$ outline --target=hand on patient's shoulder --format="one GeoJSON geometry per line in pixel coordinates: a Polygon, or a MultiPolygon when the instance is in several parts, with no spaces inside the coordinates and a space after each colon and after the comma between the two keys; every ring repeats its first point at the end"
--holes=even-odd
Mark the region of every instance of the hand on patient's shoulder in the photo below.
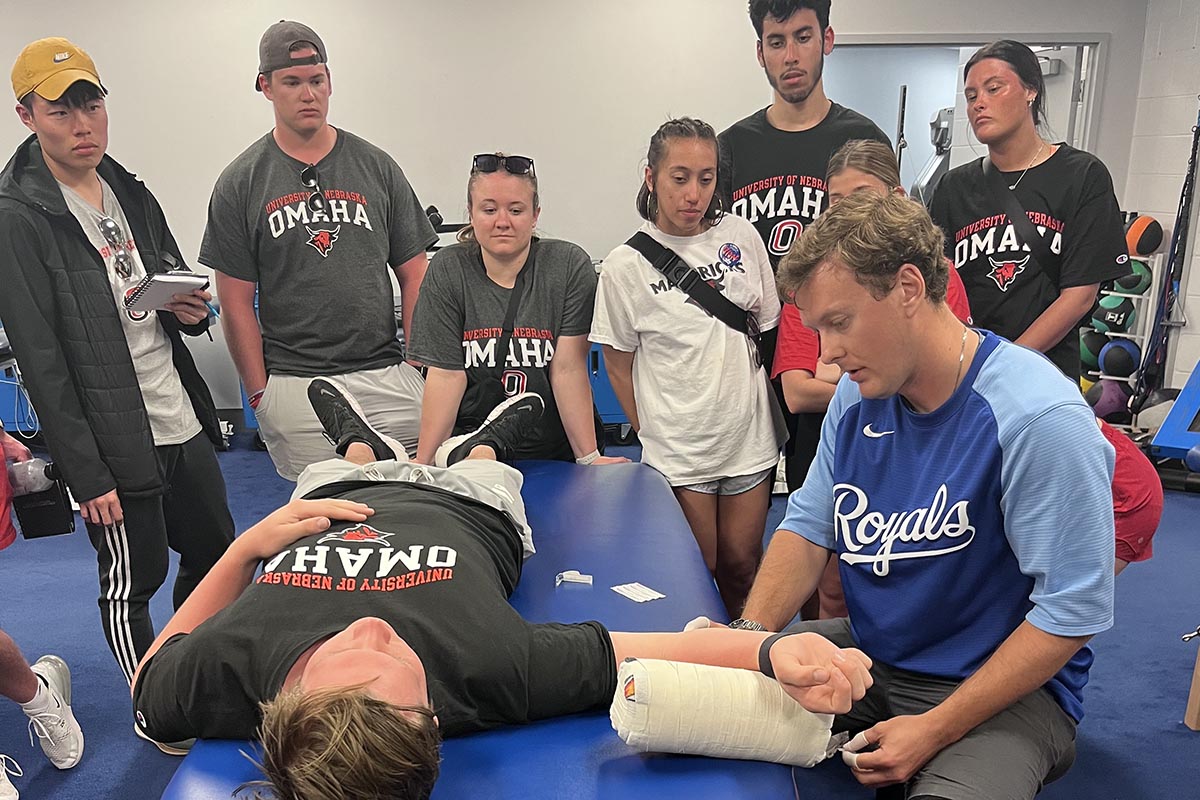
{"type": "Polygon", "coordinates": [[[366,504],[345,500],[328,498],[317,500],[295,499],[266,517],[238,537],[254,559],[262,561],[271,558],[300,538],[325,531],[335,519],[356,522],[364,521],[375,512],[366,504]]]}
{"type": "Polygon", "coordinates": [[[776,679],[788,694],[805,708],[816,713],[844,714],[850,710],[853,702],[861,699],[874,681],[869,672],[872,661],[860,650],[853,648],[840,648],[818,634],[806,632],[780,638],[770,648],[770,658],[776,679]]]}

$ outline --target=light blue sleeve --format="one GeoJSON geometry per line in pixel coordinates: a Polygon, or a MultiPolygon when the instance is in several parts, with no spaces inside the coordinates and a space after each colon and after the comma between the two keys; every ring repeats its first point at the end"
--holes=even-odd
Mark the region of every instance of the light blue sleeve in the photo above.
{"type": "Polygon", "coordinates": [[[1080,400],[1055,405],[1017,430],[999,432],[1003,454],[1001,504],[1007,538],[1023,573],[1035,581],[1030,600],[1035,604],[1025,619],[1041,630],[1059,636],[1085,636],[1103,631],[1113,624],[1115,536],[1111,485],[1116,452],[1100,433],[1093,412],[1080,400]]]}
{"type": "Polygon", "coordinates": [[[836,549],[833,515],[833,480],[832,471],[837,439],[838,426],[847,410],[861,399],[856,385],[844,375],[840,380],[823,422],[817,452],[807,474],[804,484],[789,497],[785,516],[778,529],[800,535],[814,544],[832,551],[836,549]]]}

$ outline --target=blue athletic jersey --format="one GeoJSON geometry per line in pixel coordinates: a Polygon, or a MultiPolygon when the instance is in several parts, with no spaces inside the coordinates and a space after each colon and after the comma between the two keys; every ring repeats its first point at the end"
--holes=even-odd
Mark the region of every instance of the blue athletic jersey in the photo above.
{"type": "MultiPolygon", "coordinates": [[[[878,400],[864,399],[850,379],[842,378],[826,416],[817,455],[804,486],[791,496],[782,527],[836,553],[853,635],[862,650],[885,664],[921,673],[960,680],[973,674],[1024,619],[1047,633],[1070,637],[1094,634],[1111,627],[1113,611],[1114,526],[1111,489],[1114,455],[1077,388],[1040,354],[1012,344],[989,332],[985,336],[959,388],[943,406],[928,414],[915,413],[897,396],[878,400]]],[[[1046,686],[1073,719],[1082,718],[1081,694],[1093,658],[1085,646],[1046,686]]]]}

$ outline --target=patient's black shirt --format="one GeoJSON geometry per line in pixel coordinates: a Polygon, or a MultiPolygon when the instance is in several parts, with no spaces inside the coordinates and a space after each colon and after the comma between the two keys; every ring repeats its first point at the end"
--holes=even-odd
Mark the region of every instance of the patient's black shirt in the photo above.
{"type": "Polygon", "coordinates": [[[171,637],[144,667],[133,693],[136,718],[148,735],[162,742],[192,738],[254,738],[260,719],[259,704],[274,697],[297,658],[314,643],[341,631],[356,620],[370,615],[386,620],[420,657],[426,669],[431,699],[444,737],[606,706],[615,688],[616,670],[610,636],[600,623],[530,624],[506,602],[521,575],[522,549],[518,532],[507,516],[485,504],[426,485],[378,483],[333,483],[308,497],[335,497],[364,502],[376,510],[366,523],[336,523],[324,533],[303,538],[265,564],[261,573],[234,603],[191,631],[171,637]]]}

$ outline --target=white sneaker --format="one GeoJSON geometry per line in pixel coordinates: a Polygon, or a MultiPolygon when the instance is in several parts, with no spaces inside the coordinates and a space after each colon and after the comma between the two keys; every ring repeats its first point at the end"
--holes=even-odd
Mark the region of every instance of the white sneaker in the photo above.
{"type": "Polygon", "coordinates": [[[70,707],[71,694],[70,669],[60,657],[44,654],[30,669],[47,684],[51,692],[52,706],[45,711],[31,715],[29,724],[31,745],[35,734],[40,741],[41,748],[53,765],[59,769],[70,769],[79,763],[84,749],[84,735],[70,707]]]}
{"type": "Polygon", "coordinates": [[[16,761],[7,755],[0,754],[0,800],[19,800],[19,793],[8,777],[9,773],[19,777],[23,775],[22,769],[16,761]]]}

